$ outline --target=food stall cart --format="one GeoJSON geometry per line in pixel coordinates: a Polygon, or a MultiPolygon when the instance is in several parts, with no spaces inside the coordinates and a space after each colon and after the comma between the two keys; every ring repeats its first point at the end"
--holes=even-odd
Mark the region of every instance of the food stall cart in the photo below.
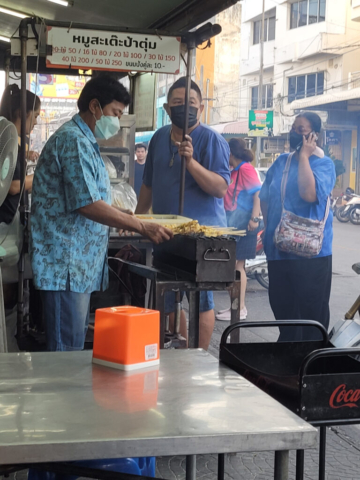
{"type": "MultiPolygon", "coordinates": [[[[187,52],[187,81],[185,109],[189,109],[189,97],[192,66],[191,62],[193,49],[221,31],[221,26],[208,23],[193,32],[150,30],[112,27],[45,20],[32,17],[21,21],[19,31],[21,59],[22,120],[22,129],[21,142],[23,146],[26,142],[25,126],[26,120],[26,76],[29,71],[27,54],[30,28],[37,42],[37,53],[36,72],[40,71],[40,66],[46,58],[46,63],[41,69],[47,68],[48,72],[59,68],[68,72],[73,70],[77,73],[80,68],[90,68],[94,70],[137,71],[178,73],[182,44],[187,52]],[[130,62],[131,58],[142,59],[130,62]]],[[[115,176],[113,182],[123,181],[119,176],[131,181],[133,180],[133,146],[130,146],[130,136],[122,129],[118,137],[101,145],[103,158],[119,157],[115,176]],[[122,160],[124,156],[128,157],[126,163],[122,160]]],[[[23,287],[26,249],[23,249],[19,264],[19,288],[17,332],[20,337],[24,330],[24,291],[23,287]]],[[[182,157],[182,170],[179,208],[180,214],[183,209],[186,162],[182,157]]],[[[21,211],[22,221],[25,226],[27,221],[25,195],[21,197],[21,211]]],[[[25,177],[26,163],[24,153],[21,163],[21,177],[25,177]]],[[[134,124],[129,117],[130,133],[134,124]]],[[[184,132],[188,129],[186,116],[184,132]]]]}

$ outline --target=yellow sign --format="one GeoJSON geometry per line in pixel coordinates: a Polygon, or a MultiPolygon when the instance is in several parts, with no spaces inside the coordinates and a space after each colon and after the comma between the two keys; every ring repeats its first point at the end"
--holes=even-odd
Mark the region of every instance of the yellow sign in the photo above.
{"type": "Polygon", "coordinates": [[[73,99],[78,99],[82,89],[86,82],[85,77],[73,76],[39,74],[36,81],[36,75],[30,74],[30,90],[43,98],[73,99]]]}

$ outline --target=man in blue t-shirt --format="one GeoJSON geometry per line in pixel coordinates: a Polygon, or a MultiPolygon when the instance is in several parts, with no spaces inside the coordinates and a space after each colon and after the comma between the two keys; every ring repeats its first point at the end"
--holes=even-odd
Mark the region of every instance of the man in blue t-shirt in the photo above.
{"type": "Polygon", "coordinates": [[[146,160],[147,153],[147,149],[146,144],[140,143],[135,145],[135,153],[136,157],[135,164],[134,187],[136,193],[138,199],[139,197],[140,191],[142,183],[146,160]]]}
{"type": "MultiPolygon", "coordinates": [[[[189,129],[185,141],[183,141],[183,128],[185,109],[185,91],[186,77],[182,77],[171,86],[168,93],[167,102],[164,107],[170,118],[172,123],[157,130],[150,142],[141,190],[136,213],[143,214],[148,212],[152,205],[154,214],[178,214],[181,170],[181,155],[186,157],[186,170],[184,212],[184,216],[197,220],[204,225],[226,226],[226,217],[223,200],[227,190],[230,178],[229,163],[230,150],[226,141],[216,132],[199,121],[204,108],[201,92],[196,82],[191,82],[189,118],[189,129]]],[[[200,299],[200,347],[207,349],[210,342],[215,320],[213,297],[211,292],[202,292],[200,299]]],[[[166,308],[167,313],[174,311],[174,299],[173,295],[167,295],[166,308]]],[[[186,318],[182,311],[181,331],[182,335],[186,336],[186,318]]]]}

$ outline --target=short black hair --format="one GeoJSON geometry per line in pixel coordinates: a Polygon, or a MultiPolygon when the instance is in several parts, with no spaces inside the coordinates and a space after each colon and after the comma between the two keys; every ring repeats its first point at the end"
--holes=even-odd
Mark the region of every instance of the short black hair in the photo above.
{"type": "MultiPolygon", "coordinates": [[[[184,76],[178,79],[170,88],[168,92],[167,99],[168,103],[170,99],[172,94],[172,93],[175,89],[182,88],[186,88],[186,77],[184,76]]],[[[191,89],[195,91],[198,95],[201,103],[202,101],[202,96],[201,91],[198,85],[192,80],[191,81],[191,89]]]]}
{"type": "Polygon", "coordinates": [[[304,118],[308,120],[311,126],[312,130],[316,133],[321,133],[322,123],[321,119],[319,115],[313,112],[309,111],[305,111],[300,113],[297,117],[298,118],[304,118]]]}
{"type": "Polygon", "coordinates": [[[253,152],[249,149],[247,147],[245,140],[241,138],[231,138],[229,141],[229,145],[231,154],[237,159],[240,160],[247,162],[252,162],[254,158],[253,152]]]}
{"type": "Polygon", "coordinates": [[[128,91],[117,79],[112,76],[104,74],[100,76],[93,78],[86,83],[78,99],[78,105],[79,111],[83,113],[89,110],[89,104],[93,99],[97,99],[99,101],[101,108],[103,108],[114,101],[122,102],[126,106],[130,104],[131,100],[131,97],[128,91]]]}
{"type": "Polygon", "coordinates": [[[147,152],[147,148],[146,145],[142,143],[139,143],[135,145],[135,152],[137,149],[144,148],[147,152]]]}

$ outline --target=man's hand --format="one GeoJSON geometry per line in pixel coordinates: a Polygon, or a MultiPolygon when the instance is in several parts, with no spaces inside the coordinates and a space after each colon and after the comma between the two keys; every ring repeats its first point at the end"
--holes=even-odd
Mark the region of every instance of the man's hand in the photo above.
{"type": "Polygon", "coordinates": [[[259,223],[257,221],[257,223],[251,220],[250,219],[248,226],[248,230],[250,231],[254,231],[259,227],[259,223]]]}
{"type": "Polygon", "coordinates": [[[186,159],[187,167],[194,160],[193,157],[193,150],[192,139],[189,135],[185,135],[185,140],[181,142],[175,142],[178,147],[178,151],[180,156],[184,156],[186,159]]]}
{"type": "Polygon", "coordinates": [[[144,236],[150,239],[153,243],[158,244],[173,238],[173,232],[166,228],[154,223],[142,222],[142,229],[140,233],[144,236]]]}
{"type": "Polygon", "coordinates": [[[28,160],[33,162],[37,162],[37,161],[39,158],[39,153],[34,151],[29,151],[27,156],[28,160]]]}

